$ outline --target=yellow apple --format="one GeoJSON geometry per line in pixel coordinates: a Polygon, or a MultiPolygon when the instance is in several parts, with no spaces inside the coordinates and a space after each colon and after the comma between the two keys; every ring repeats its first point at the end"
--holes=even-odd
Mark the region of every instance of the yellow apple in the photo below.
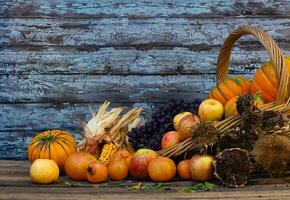
{"type": "Polygon", "coordinates": [[[57,181],[59,176],[59,170],[58,166],[55,161],[48,159],[36,159],[32,164],[30,168],[30,176],[33,183],[42,184],[48,184],[57,181]]]}
{"type": "Polygon", "coordinates": [[[197,181],[207,181],[213,178],[214,174],[214,168],[213,163],[214,159],[212,156],[208,155],[202,155],[196,154],[198,155],[194,155],[189,162],[189,168],[192,180],[197,181]]]}
{"type": "Polygon", "coordinates": [[[200,104],[199,108],[198,113],[201,120],[202,121],[217,121],[222,119],[224,111],[223,105],[218,101],[214,99],[206,99],[200,104]]]}

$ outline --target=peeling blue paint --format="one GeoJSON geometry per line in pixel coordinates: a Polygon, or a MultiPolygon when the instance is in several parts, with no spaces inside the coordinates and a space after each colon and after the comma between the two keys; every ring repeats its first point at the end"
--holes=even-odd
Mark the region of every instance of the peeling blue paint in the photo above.
{"type": "MultiPolygon", "coordinates": [[[[76,132],[80,127],[73,121],[78,118],[86,119],[88,115],[87,102],[97,102],[96,107],[106,100],[110,100],[117,106],[140,106],[144,108],[144,118],[149,118],[154,103],[163,103],[173,94],[189,100],[198,97],[205,97],[210,88],[215,85],[215,67],[219,49],[227,35],[235,28],[243,24],[252,24],[260,27],[272,35],[286,54],[290,55],[289,39],[290,35],[289,25],[290,11],[289,0],[230,1],[226,0],[163,0],[159,1],[151,0],[142,1],[130,0],[117,1],[73,0],[55,1],[41,0],[37,1],[27,0],[2,0],[0,4],[0,144],[0,159],[25,159],[28,143],[33,136],[46,129],[58,128],[68,130],[76,136],[76,132]]],[[[268,55],[253,37],[243,37],[233,51],[230,71],[231,75],[240,74],[249,77],[261,64],[269,59],[268,55]]]]}

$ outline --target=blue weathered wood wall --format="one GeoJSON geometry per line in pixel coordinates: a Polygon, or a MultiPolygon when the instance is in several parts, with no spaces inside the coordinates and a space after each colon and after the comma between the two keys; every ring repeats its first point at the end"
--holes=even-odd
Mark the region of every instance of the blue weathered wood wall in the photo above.
{"type": "MultiPolygon", "coordinates": [[[[136,105],[144,107],[147,115],[151,114],[149,109],[153,104],[164,102],[170,96],[174,95],[189,99],[204,96],[215,83],[215,66],[219,49],[229,32],[239,25],[250,24],[261,27],[272,35],[286,54],[290,54],[290,0],[284,0],[190,0],[141,0],[103,0],[0,0],[0,158],[22,159],[26,157],[26,147],[29,140],[40,131],[52,128],[61,128],[75,133],[78,127],[74,120],[78,117],[84,118],[88,116],[87,103],[95,103],[96,107],[106,99],[110,100],[116,105],[136,105]]],[[[260,64],[270,58],[258,42],[253,37],[243,37],[233,52],[231,73],[251,75],[260,64]]]]}

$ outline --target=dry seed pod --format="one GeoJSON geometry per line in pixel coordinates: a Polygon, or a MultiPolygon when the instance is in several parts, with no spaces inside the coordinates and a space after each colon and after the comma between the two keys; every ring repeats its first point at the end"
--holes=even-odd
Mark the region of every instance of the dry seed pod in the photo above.
{"type": "Polygon", "coordinates": [[[258,136],[255,131],[251,130],[241,130],[241,128],[239,127],[235,127],[237,128],[230,129],[224,132],[220,137],[219,141],[217,142],[218,150],[221,151],[225,149],[232,148],[241,148],[250,151],[252,151],[255,143],[258,138],[258,136]]]}
{"type": "Polygon", "coordinates": [[[255,147],[253,152],[255,160],[257,164],[258,165],[271,174],[285,174],[286,172],[290,170],[290,140],[287,136],[273,135],[268,135],[263,137],[262,137],[256,142],[255,147]]]}
{"type": "Polygon", "coordinates": [[[200,123],[192,129],[192,138],[195,142],[196,144],[200,144],[200,145],[204,144],[205,145],[209,145],[218,141],[219,132],[218,131],[211,122],[203,122],[201,123],[200,123]]]}
{"type": "Polygon", "coordinates": [[[251,169],[252,164],[251,164],[248,151],[238,148],[233,148],[231,149],[227,149],[218,154],[216,160],[214,161],[215,171],[215,176],[220,179],[223,183],[224,184],[229,187],[236,187],[234,188],[246,186],[248,177],[250,175],[251,169]]]}
{"type": "Polygon", "coordinates": [[[246,95],[241,95],[237,100],[236,104],[237,110],[240,115],[242,115],[246,113],[250,113],[254,111],[255,109],[254,103],[254,99],[252,94],[244,94],[246,95]]]}

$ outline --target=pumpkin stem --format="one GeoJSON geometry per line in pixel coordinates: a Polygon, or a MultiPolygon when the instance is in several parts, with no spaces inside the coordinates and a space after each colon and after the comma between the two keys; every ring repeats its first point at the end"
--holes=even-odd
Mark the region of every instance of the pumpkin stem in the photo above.
{"type": "Polygon", "coordinates": [[[45,135],[43,138],[42,136],[42,141],[46,142],[50,142],[54,141],[55,138],[54,135],[50,134],[45,135]]]}

